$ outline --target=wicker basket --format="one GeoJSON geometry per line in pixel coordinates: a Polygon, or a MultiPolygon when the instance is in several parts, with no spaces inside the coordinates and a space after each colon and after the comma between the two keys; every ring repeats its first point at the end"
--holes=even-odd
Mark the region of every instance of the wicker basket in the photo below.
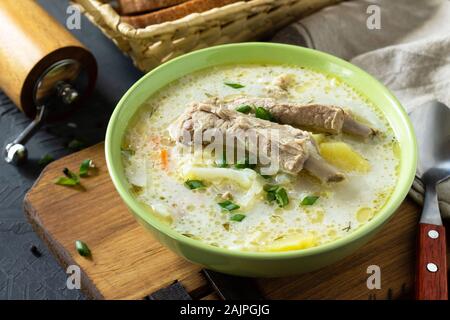
{"type": "Polygon", "coordinates": [[[258,0],[242,1],[201,13],[195,13],[178,20],[150,26],[142,29],[136,29],[128,24],[120,21],[120,16],[107,1],[91,0],[74,0],[81,8],[90,20],[100,28],[125,53],[132,57],[136,66],[143,71],[147,71],[173,58],[188,52],[207,47],[220,44],[254,40],[274,31],[300,17],[311,13],[325,6],[336,3],[343,0],[258,0]]]}

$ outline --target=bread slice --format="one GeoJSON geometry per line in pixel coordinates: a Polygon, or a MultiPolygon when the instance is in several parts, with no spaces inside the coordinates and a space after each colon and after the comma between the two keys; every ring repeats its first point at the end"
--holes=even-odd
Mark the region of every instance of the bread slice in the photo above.
{"type": "Polygon", "coordinates": [[[190,14],[204,12],[214,8],[221,7],[233,3],[238,2],[243,0],[190,0],[175,6],[141,15],[133,16],[122,16],[121,21],[129,24],[137,28],[143,28],[149,25],[159,24],[164,22],[176,20],[184,17],[190,14]]]}
{"type": "Polygon", "coordinates": [[[173,6],[187,1],[189,0],[118,0],[120,12],[123,15],[131,15],[156,10],[173,6]]]}

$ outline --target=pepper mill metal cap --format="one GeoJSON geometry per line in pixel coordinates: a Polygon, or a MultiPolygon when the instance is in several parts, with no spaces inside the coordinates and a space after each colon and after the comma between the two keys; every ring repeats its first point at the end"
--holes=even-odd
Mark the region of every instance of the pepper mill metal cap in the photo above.
{"type": "Polygon", "coordinates": [[[87,90],[89,81],[87,73],[82,67],[78,61],[70,59],[66,59],[55,63],[44,72],[35,84],[34,93],[34,102],[36,106],[36,117],[13,141],[7,144],[4,150],[4,158],[7,163],[18,165],[22,163],[27,159],[28,153],[25,144],[32,136],[50,114],[54,115],[67,113],[72,106],[80,97],[81,94],[87,90]]]}
{"type": "Polygon", "coordinates": [[[16,143],[10,143],[6,145],[5,150],[5,160],[6,162],[11,164],[18,165],[24,162],[27,158],[28,153],[26,148],[22,144],[16,143]]]}

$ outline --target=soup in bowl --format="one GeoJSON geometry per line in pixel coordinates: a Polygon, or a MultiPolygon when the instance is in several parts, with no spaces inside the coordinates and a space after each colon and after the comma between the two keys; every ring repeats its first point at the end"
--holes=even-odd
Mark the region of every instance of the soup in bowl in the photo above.
{"type": "Polygon", "coordinates": [[[138,220],[164,244],[180,255],[191,261],[221,272],[249,276],[280,276],[309,271],[331,263],[347,255],[366,242],[394,212],[406,195],[415,173],[416,145],[408,118],[396,99],[380,84],[367,74],[350,64],[329,55],[308,49],[274,44],[249,43],[216,47],[195,52],[176,59],[152,71],[132,87],[119,103],[109,123],[106,141],[106,154],[109,171],[117,190],[138,220]]]}

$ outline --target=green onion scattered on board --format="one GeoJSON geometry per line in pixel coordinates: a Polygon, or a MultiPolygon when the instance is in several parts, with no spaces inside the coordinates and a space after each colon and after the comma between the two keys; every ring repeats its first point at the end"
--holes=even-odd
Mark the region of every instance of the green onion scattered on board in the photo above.
{"type": "Polygon", "coordinates": [[[82,177],[87,177],[89,172],[89,169],[94,168],[95,166],[92,160],[89,159],[85,159],[81,164],[79,170],[79,176],[82,177]]]}
{"type": "Polygon", "coordinates": [[[46,166],[47,165],[55,160],[53,156],[49,154],[47,154],[43,156],[38,162],[38,164],[42,166],[46,166]]]}
{"type": "Polygon", "coordinates": [[[75,243],[76,249],[79,254],[84,257],[89,257],[91,256],[91,252],[89,248],[86,243],[82,242],[84,241],[77,240],[75,243]]]}
{"type": "Polygon", "coordinates": [[[67,146],[70,150],[77,151],[78,151],[84,148],[87,145],[82,141],[77,139],[73,139],[73,140],[69,142],[67,146]]]}

